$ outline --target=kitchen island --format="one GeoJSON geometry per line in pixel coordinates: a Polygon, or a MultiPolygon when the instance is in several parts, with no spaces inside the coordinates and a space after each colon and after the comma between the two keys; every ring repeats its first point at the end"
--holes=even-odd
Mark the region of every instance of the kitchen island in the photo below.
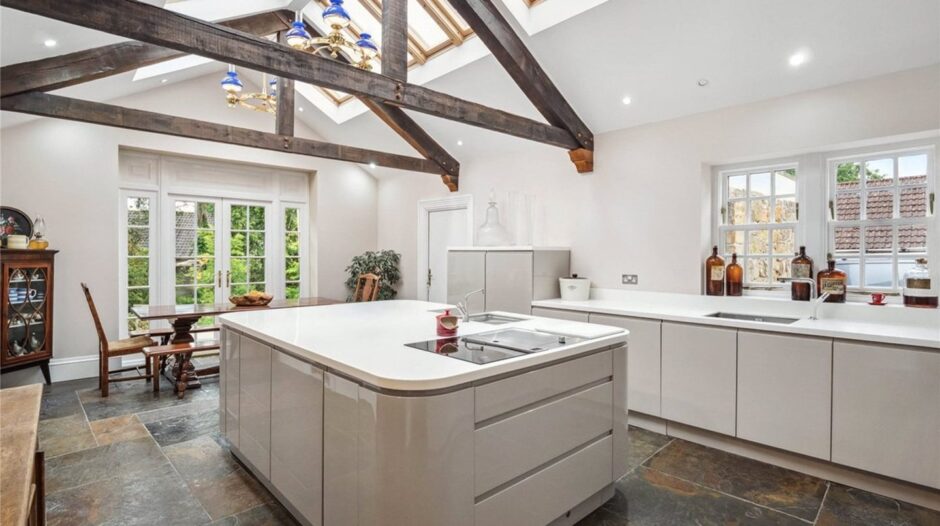
{"type": "Polygon", "coordinates": [[[443,338],[435,334],[435,317],[444,305],[415,301],[392,301],[228,314],[222,317],[222,338],[220,424],[233,452],[299,520],[311,525],[519,525],[572,524],[613,496],[613,483],[626,472],[626,331],[620,328],[517,315],[476,316],[459,327],[457,337],[443,338]]]}

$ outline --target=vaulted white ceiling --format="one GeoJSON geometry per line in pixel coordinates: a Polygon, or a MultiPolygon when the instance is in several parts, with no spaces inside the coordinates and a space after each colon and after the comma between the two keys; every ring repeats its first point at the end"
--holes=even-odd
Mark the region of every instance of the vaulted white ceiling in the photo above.
{"type": "MultiPolygon", "coordinates": [[[[530,12],[520,11],[514,0],[504,0],[504,12],[575,109],[596,133],[789,94],[940,62],[940,0],[906,0],[900,3],[881,0],[709,0],[590,0],[581,6],[595,6],[552,26],[549,14],[562,3],[573,5],[573,0],[545,0],[530,12]],[[789,66],[788,56],[801,49],[810,51],[810,61],[797,68],[789,66]],[[632,101],[628,106],[620,102],[627,95],[632,101]],[[706,87],[698,86],[699,79],[708,79],[706,87]]],[[[116,42],[115,37],[2,8],[0,12],[0,60],[4,65],[116,42]],[[54,37],[60,45],[47,50],[41,42],[54,37]]],[[[534,118],[540,117],[497,62],[484,51],[477,60],[460,61],[445,54],[437,60],[459,64],[454,70],[424,82],[430,88],[534,118]]],[[[371,114],[363,113],[339,124],[301,99],[306,111],[297,116],[325,138],[338,142],[410,154],[414,153],[371,114]]],[[[478,155],[512,151],[519,146],[519,139],[412,113],[459,161],[478,155]]],[[[162,87],[161,78],[172,82],[219,71],[225,66],[214,63],[136,82],[130,73],[63,90],[70,95],[99,101],[162,87]]],[[[287,0],[227,0],[227,9],[264,11],[287,0]]],[[[219,0],[190,0],[166,5],[168,9],[191,3],[190,8],[219,0]]],[[[4,112],[4,126],[19,122],[4,112]]]]}

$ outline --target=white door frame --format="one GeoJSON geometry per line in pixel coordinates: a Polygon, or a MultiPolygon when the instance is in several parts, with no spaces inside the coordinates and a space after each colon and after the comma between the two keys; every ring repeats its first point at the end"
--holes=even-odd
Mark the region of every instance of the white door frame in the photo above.
{"type": "Polygon", "coordinates": [[[417,270],[415,286],[415,297],[420,299],[426,296],[421,295],[422,287],[426,287],[428,268],[428,242],[429,214],[433,212],[466,209],[467,213],[467,238],[472,244],[474,225],[473,202],[473,194],[460,194],[439,198],[419,200],[417,206],[417,270]]]}

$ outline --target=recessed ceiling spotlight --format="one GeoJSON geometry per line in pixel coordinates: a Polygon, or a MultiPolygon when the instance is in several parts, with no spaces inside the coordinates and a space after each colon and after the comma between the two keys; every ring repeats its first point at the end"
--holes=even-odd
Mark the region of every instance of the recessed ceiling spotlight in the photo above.
{"type": "Polygon", "coordinates": [[[788,61],[791,67],[798,67],[804,64],[809,61],[810,57],[810,53],[806,50],[800,50],[790,55],[788,61]]]}
{"type": "Polygon", "coordinates": [[[374,162],[370,162],[372,163],[369,163],[370,168],[375,169],[377,166],[378,165],[374,162]]]}
{"type": "Polygon", "coordinates": [[[162,80],[161,78],[161,83],[167,83],[168,81],[168,79],[164,78],[162,80]]]}
{"type": "Polygon", "coordinates": [[[629,96],[624,96],[622,100],[623,105],[627,105],[631,104],[632,100],[629,96]]]}
{"type": "Polygon", "coordinates": [[[57,45],[57,41],[53,39],[45,39],[43,43],[45,47],[50,48],[54,47],[57,45]]]}
{"type": "Polygon", "coordinates": [[[458,146],[463,146],[464,142],[462,140],[458,140],[457,143],[458,146]]]}
{"type": "Polygon", "coordinates": [[[305,111],[304,110],[304,108],[302,107],[298,107],[298,110],[301,112],[305,111]]]}
{"type": "Polygon", "coordinates": [[[702,78],[697,81],[697,85],[700,87],[704,87],[708,85],[709,84],[709,80],[705,78],[702,78]]]}

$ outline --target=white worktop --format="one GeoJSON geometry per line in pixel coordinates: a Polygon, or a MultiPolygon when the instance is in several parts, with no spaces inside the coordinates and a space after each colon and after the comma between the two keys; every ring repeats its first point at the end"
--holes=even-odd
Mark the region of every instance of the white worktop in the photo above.
{"type": "Polygon", "coordinates": [[[558,299],[533,301],[532,306],[539,307],[709,325],[875,342],[940,349],[940,310],[908,308],[898,305],[872,306],[862,303],[831,304],[827,302],[819,307],[818,320],[808,320],[811,308],[808,302],[796,302],[786,299],[755,297],[713,297],[700,295],[652,292],[634,292],[611,289],[591,289],[591,299],[584,301],[566,301],[558,299]],[[767,323],[707,317],[707,314],[720,312],[799,318],[797,322],[790,324],[767,323]]]}
{"type": "Polygon", "coordinates": [[[405,344],[442,338],[436,334],[436,311],[448,305],[408,300],[399,300],[271,310],[256,310],[227,314],[219,318],[223,326],[232,328],[305,360],[312,361],[381,388],[408,391],[420,391],[446,388],[580,354],[627,341],[627,331],[615,327],[506,314],[528,318],[524,321],[496,325],[475,322],[461,323],[457,335],[461,336],[511,327],[539,329],[592,339],[588,341],[481,365],[406,347],[405,344]]]}

